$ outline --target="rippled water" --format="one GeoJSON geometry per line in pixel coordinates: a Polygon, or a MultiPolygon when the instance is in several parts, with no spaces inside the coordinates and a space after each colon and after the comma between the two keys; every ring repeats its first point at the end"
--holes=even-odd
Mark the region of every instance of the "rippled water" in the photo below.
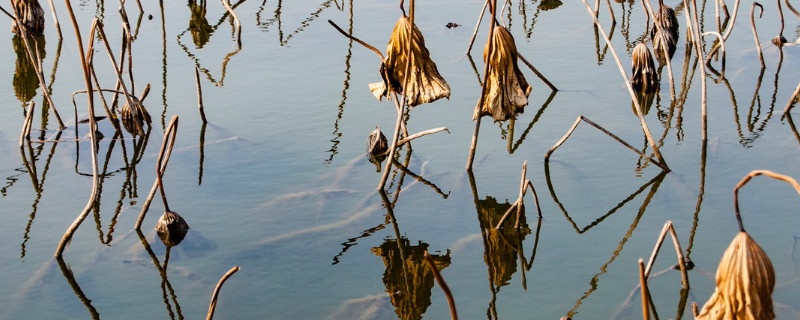
{"type": "MultiPolygon", "coordinates": [[[[406,119],[409,133],[445,126],[450,130],[414,140],[412,153],[403,148],[397,159],[409,169],[392,172],[385,199],[375,190],[381,175],[363,154],[367,135],[378,125],[390,137],[396,115],[392,102],[377,102],[366,85],[380,80],[377,55],[337,33],[326,19],[382,51],[401,12],[396,2],[374,1],[239,1],[232,4],[241,22],[241,41],[237,41],[234,24],[220,3],[195,4],[142,2],[143,14],[132,1],[125,4],[133,35],[132,66],[136,95],[149,83],[152,89],[144,103],[154,120],[147,141],[124,134],[120,140],[108,120],[99,121],[100,198],[59,261],[52,256],[62,235],[88,201],[93,183],[88,124],[76,126],[70,96],[84,87],[73,29],[64,3],[55,3],[64,38],[60,41],[46,2],[46,27],[42,50],[44,79],[67,128],[59,133],[55,118],[40,111],[44,101],[35,78],[24,72],[24,52],[12,33],[0,33],[5,80],[0,85],[0,175],[6,177],[1,185],[0,246],[0,319],[97,318],[202,318],[218,279],[234,265],[242,268],[223,285],[216,311],[217,318],[328,319],[447,318],[450,308],[421,255],[429,249],[453,293],[461,318],[641,318],[637,259],[649,257],[665,221],[672,220],[686,256],[694,262],[687,299],[702,306],[714,289],[714,274],[721,255],[738,231],[733,211],[733,188],[750,170],[767,169],[797,177],[800,139],[790,118],[782,119],[782,111],[798,83],[796,46],[774,47],[769,41],[781,29],[776,3],[764,3],[764,17],[756,19],[766,67],[761,70],[749,23],[750,2],[742,2],[727,46],[724,74],[708,73],[708,144],[701,143],[701,70],[686,49],[684,10],[678,0],[664,1],[679,12],[680,37],[672,65],[677,98],[672,101],[666,74],[645,118],[671,171],[666,173],[584,122],[545,164],[544,155],[582,114],[649,155],[650,151],[611,52],[595,29],[582,1],[567,1],[553,9],[545,0],[511,2],[500,17],[514,36],[519,52],[560,90],[553,93],[534,73],[521,66],[533,90],[524,113],[512,122],[482,121],[473,173],[464,170],[474,125],[472,113],[479,96],[487,24],[481,26],[471,56],[465,54],[482,1],[437,1],[416,3],[415,21],[440,72],[452,88],[451,98],[415,107],[406,119]],[[176,144],[163,180],[172,208],[192,226],[184,242],[167,251],[152,229],[164,209],[157,195],[139,233],[133,227],[155,179],[155,166],[165,127],[174,114],[180,118],[176,144]],[[525,197],[526,215],[521,230],[490,228],[518,197],[521,165],[526,161],[544,219],[536,219],[533,197],[525,197]],[[19,149],[19,135],[29,101],[36,101],[31,141],[19,149]],[[203,125],[198,111],[194,69],[198,67],[208,125],[203,125]]],[[[776,272],[775,309],[778,319],[799,317],[797,194],[784,182],[758,177],[740,191],[740,205],[746,228],[771,257],[776,272]]],[[[612,25],[606,4],[601,4],[600,20],[629,75],[631,48],[643,37],[645,21],[640,1],[611,2],[616,23],[612,25]]],[[[654,267],[649,286],[659,316],[691,318],[691,307],[681,305],[681,281],[668,240],[654,267]]],[[[72,2],[86,46],[92,18],[101,19],[118,60],[122,33],[118,2],[72,2]]],[[[101,86],[112,89],[116,80],[107,53],[96,36],[94,61],[101,86]]],[[[716,30],[714,4],[709,0],[701,17],[704,31],[716,30]]],[[[785,9],[788,41],[798,39],[798,18],[785,9]]],[[[86,95],[77,94],[77,119],[87,118],[86,95]]],[[[713,68],[722,71],[721,61],[713,60],[713,68]]]]}

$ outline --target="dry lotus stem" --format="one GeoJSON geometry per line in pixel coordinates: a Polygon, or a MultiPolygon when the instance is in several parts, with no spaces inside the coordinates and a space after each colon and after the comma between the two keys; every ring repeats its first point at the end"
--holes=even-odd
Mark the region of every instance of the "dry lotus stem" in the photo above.
{"type": "Polygon", "coordinates": [[[644,43],[640,42],[635,47],[632,54],[632,69],[631,84],[635,90],[640,91],[650,92],[658,87],[659,83],[658,77],[656,73],[655,66],[651,52],[644,43]]]}
{"type": "Polygon", "coordinates": [[[484,52],[484,61],[489,65],[485,96],[483,100],[483,105],[476,108],[473,120],[484,115],[491,115],[495,121],[503,121],[514,118],[518,114],[523,112],[524,107],[528,102],[527,98],[532,88],[525,79],[517,64],[518,55],[513,36],[507,29],[501,26],[495,26],[493,30],[494,34],[491,43],[487,43],[484,52]],[[486,57],[491,45],[492,51],[491,57],[486,57]]]}
{"type": "Polygon", "coordinates": [[[771,297],[775,283],[775,276],[772,264],[768,256],[758,244],[745,232],[740,232],[733,240],[721,259],[716,276],[716,287],[715,291],[703,307],[696,319],[775,319],[771,297]]]}
{"type": "Polygon", "coordinates": [[[431,59],[429,52],[425,47],[423,35],[416,26],[412,24],[408,17],[401,17],[395,26],[388,44],[386,57],[381,66],[381,74],[383,82],[369,84],[370,89],[375,97],[379,99],[386,97],[392,91],[405,95],[409,106],[413,107],[420,104],[432,102],[444,97],[449,99],[450,93],[450,87],[439,73],[435,64],[431,59]],[[408,63],[411,63],[408,80],[405,76],[408,63]],[[407,56],[409,43],[411,47],[411,55],[407,56]],[[402,86],[405,82],[408,87],[406,91],[402,86]]]}

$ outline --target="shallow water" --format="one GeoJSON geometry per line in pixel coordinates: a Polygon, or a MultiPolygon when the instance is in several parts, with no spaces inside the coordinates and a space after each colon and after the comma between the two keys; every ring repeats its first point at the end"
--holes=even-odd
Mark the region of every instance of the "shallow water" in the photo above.
{"type": "MultiPolygon", "coordinates": [[[[375,191],[381,174],[363,155],[367,135],[378,125],[389,138],[397,116],[392,102],[377,102],[366,85],[380,80],[378,56],[334,31],[326,19],[382,50],[400,13],[397,3],[373,1],[263,2],[242,0],[233,4],[242,24],[240,44],[223,6],[215,1],[206,4],[207,40],[201,33],[193,40],[190,7],[185,3],[143,2],[142,19],[134,2],[125,4],[134,39],[132,52],[135,92],[152,85],[146,104],[154,124],[137,165],[130,165],[136,142],[127,134],[112,144],[114,129],[107,120],[100,121],[99,164],[103,174],[99,203],[79,228],[61,260],[51,258],[63,233],[86,204],[93,184],[88,124],[76,125],[70,95],[84,88],[74,31],[63,3],[55,3],[65,38],[60,42],[48,10],[43,57],[45,79],[67,127],[59,137],[55,117],[42,114],[43,97],[35,82],[15,83],[17,55],[12,44],[2,49],[0,116],[0,192],[0,272],[0,318],[112,318],[202,318],[219,277],[233,266],[242,267],[223,286],[216,311],[217,318],[336,319],[447,318],[448,304],[420,255],[429,249],[453,293],[461,318],[600,318],[633,319],[641,317],[637,259],[649,257],[664,222],[672,220],[685,254],[694,262],[687,301],[702,305],[714,290],[714,274],[721,255],[738,231],[733,211],[733,188],[750,170],[767,169],[798,178],[799,137],[782,111],[797,84],[797,46],[778,48],[768,42],[780,29],[776,3],[764,3],[764,17],[756,20],[766,66],[762,74],[749,25],[749,3],[742,3],[726,49],[725,77],[708,74],[708,144],[701,143],[701,71],[685,48],[685,22],[679,1],[664,1],[678,10],[680,37],[672,65],[679,100],[672,104],[665,67],[660,91],[645,118],[672,172],[666,173],[584,122],[545,164],[544,155],[582,114],[640,149],[647,145],[611,52],[597,35],[582,1],[565,1],[558,9],[540,10],[541,1],[512,2],[501,15],[516,40],[518,50],[560,90],[554,93],[525,66],[522,71],[533,88],[526,110],[512,123],[495,123],[483,118],[473,174],[464,170],[473,127],[472,112],[481,91],[478,74],[487,25],[481,27],[470,57],[465,53],[482,1],[441,1],[416,3],[415,21],[437,66],[453,90],[450,99],[414,107],[407,121],[409,133],[445,126],[450,130],[416,139],[410,154],[404,149],[397,157],[413,174],[398,171],[390,175],[388,200],[375,191]],[[155,178],[155,165],[165,127],[173,115],[181,117],[176,143],[164,180],[171,208],[185,217],[191,228],[184,242],[170,250],[168,267],[162,272],[167,250],[152,230],[164,207],[156,195],[140,233],[132,229],[155,178]],[[532,196],[525,197],[527,227],[519,232],[489,230],[519,194],[520,169],[526,160],[544,218],[538,221],[532,196]],[[31,142],[19,151],[19,134],[29,99],[36,102],[31,142]],[[203,127],[198,110],[193,67],[199,68],[208,125],[203,127]]],[[[800,198],[787,184],[758,176],[740,191],[740,206],[746,228],[770,256],[776,270],[775,311],[779,319],[799,317],[796,208],[800,198]]],[[[629,75],[630,51],[645,32],[641,2],[612,2],[616,22],[613,29],[606,6],[601,6],[600,19],[629,75]]],[[[118,60],[121,39],[119,3],[73,2],[85,44],[92,18],[101,18],[118,60]]],[[[649,287],[660,317],[691,317],[691,308],[681,306],[680,275],[675,270],[652,277],[649,287]]],[[[115,79],[106,50],[96,43],[94,57],[100,84],[113,88],[115,79]]],[[[652,270],[659,273],[677,263],[668,241],[652,270]]],[[[713,5],[709,1],[701,18],[704,31],[716,30],[713,5]]],[[[798,39],[798,21],[785,9],[788,41],[798,39]]],[[[76,96],[77,119],[87,118],[85,94],[76,96]]],[[[13,44],[13,33],[0,33],[0,43],[13,44]]],[[[706,52],[714,38],[706,37],[706,52]]]]}

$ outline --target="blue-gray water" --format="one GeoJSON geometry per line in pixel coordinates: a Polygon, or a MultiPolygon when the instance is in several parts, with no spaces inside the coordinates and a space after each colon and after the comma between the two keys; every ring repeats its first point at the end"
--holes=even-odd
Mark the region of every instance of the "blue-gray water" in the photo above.
{"type": "MultiPolygon", "coordinates": [[[[724,77],[708,73],[708,144],[702,149],[700,68],[686,55],[684,10],[677,0],[664,1],[678,10],[680,37],[672,65],[678,99],[671,101],[666,68],[662,71],[661,90],[645,118],[671,171],[663,176],[660,169],[584,122],[545,166],[544,155],[582,114],[640,149],[647,145],[610,49],[599,39],[582,1],[565,1],[558,9],[540,10],[540,1],[512,2],[501,16],[515,37],[518,50],[560,90],[555,94],[526,67],[519,65],[533,87],[528,106],[512,125],[483,119],[472,178],[464,169],[473,128],[472,114],[481,89],[475,68],[482,73],[486,23],[479,32],[470,58],[465,53],[482,1],[416,2],[415,21],[437,66],[453,90],[450,99],[414,107],[407,122],[409,133],[445,126],[451,130],[416,139],[409,157],[405,148],[398,159],[425,182],[398,171],[388,185],[396,225],[375,189],[381,176],[363,154],[367,135],[378,125],[389,138],[397,116],[392,102],[378,102],[366,87],[379,80],[379,57],[333,30],[327,19],[383,51],[401,11],[393,1],[242,1],[233,3],[242,24],[240,46],[221,2],[206,3],[210,37],[193,40],[187,3],[143,1],[142,20],[134,1],[125,4],[134,37],[132,55],[136,94],[148,83],[153,87],[145,103],[153,118],[153,128],[141,159],[131,171],[135,143],[127,133],[109,152],[114,130],[108,121],[100,121],[99,166],[104,175],[98,208],[81,225],[60,262],[52,257],[61,236],[89,200],[92,182],[88,125],[81,124],[76,142],[71,93],[85,89],[73,30],[64,2],[55,2],[64,38],[60,43],[47,4],[43,70],[57,108],[67,125],[60,137],[52,114],[41,132],[43,98],[35,80],[25,88],[15,82],[17,57],[10,32],[2,32],[0,98],[0,209],[0,319],[78,319],[203,318],[217,279],[233,266],[242,267],[223,286],[216,311],[217,318],[327,319],[448,318],[449,308],[442,292],[428,273],[420,254],[426,248],[435,255],[463,319],[491,318],[584,319],[641,317],[637,259],[648,258],[665,221],[672,220],[685,253],[694,262],[687,301],[702,305],[714,290],[714,274],[721,255],[738,231],[733,208],[733,188],[749,171],[763,168],[799,178],[800,139],[782,112],[798,81],[797,46],[774,47],[769,41],[780,29],[776,3],[764,3],[764,17],[756,20],[766,66],[762,75],[749,24],[750,2],[742,2],[727,47],[724,77]],[[141,230],[149,251],[133,227],[155,178],[155,165],[165,126],[173,115],[181,117],[176,143],[164,180],[171,208],[185,217],[192,228],[183,243],[171,250],[165,279],[159,271],[167,252],[152,229],[164,208],[157,195],[141,230]],[[489,231],[486,214],[504,210],[518,197],[521,166],[526,160],[544,218],[536,220],[533,198],[526,194],[527,227],[522,233],[489,231]],[[30,147],[18,148],[26,103],[31,97],[37,104],[30,147]],[[194,67],[199,66],[208,125],[204,129],[197,109],[194,67]]],[[[797,318],[800,312],[796,243],[799,195],[785,182],[758,176],[739,192],[745,228],[770,256],[776,270],[775,309],[778,319],[797,318]]],[[[641,2],[611,2],[617,20],[613,30],[606,5],[601,3],[600,19],[629,75],[631,48],[643,36],[645,23],[641,2]]],[[[121,34],[119,2],[73,2],[85,46],[92,17],[101,18],[118,60],[121,34]]],[[[649,287],[660,317],[691,318],[691,307],[679,307],[681,282],[677,270],[652,278],[649,287]]],[[[106,50],[97,41],[94,59],[102,87],[113,88],[115,79],[106,50]]],[[[674,250],[667,240],[653,270],[659,273],[676,263],[674,250]]],[[[707,1],[702,17],[703,31],[716,31],[713,2],[707,1]]],[[[786,39],[797,40],[798,19],[786,9],[786,39]]],[[[85,94],[76,96],[78,119],[87,117],[85,94]]],[[[706,52],[714,38],[707,36],[706,52]]]]}

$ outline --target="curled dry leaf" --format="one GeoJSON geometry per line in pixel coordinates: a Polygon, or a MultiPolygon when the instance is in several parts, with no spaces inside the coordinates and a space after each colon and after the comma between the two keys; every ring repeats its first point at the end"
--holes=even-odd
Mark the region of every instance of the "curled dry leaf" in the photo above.
{"type": "Polygon", "coordinates": [[[657,88],[659,84],[658,76],[656,72],[653,57],[649,49],[644,43],[640,42],[635,47],[632,54],[632,69],[631,84],[635,90],[640,91],[651,92],[657,88]]]}
{"type": "Polygon", "coordinates": [[[484,61],[489,65],[485,96],[482,105],[476,108],[473,120],[484,115],[491,115],[495,121],[504,121],[510,119],[523,112],[524,107],[528,102],[527,98],[532,88],[525,79],[517,64],[518,55],[513,36],[507,29],[501,26],[495,26],[493,30],[494,34],[491,43],[487,43],[484,52],[484,61]],[[491,47],[491,57],[486,57],[491,47]]]}
{"type": "Polygon", "coordinates": [[[130,96],[131,100],[135,106],[131,107],[127,102],[121,109],[120,114],[123,126],[129,133],[135,136],[144,134],[143,127],[145,122],[149,123],[151,122],[150,115],[144,107],[140,99],[133,96],[130,96]]]}
{"type": "Polygon", "coordinates": [[[378,125],[371,133],[368,137],[367,142],[367,156],[369,161],[374,164],[377,164],[378,172],[380,169],[380,164],[387,156],[387,152],[389,148],[388,141],[385,135],[381,131],[378,125]]]}
{"type": "Polygon", "coordinates": [[[450,94],[450,87],[440,74],[428,51],[425,46],[423,35],[416,26],[412,24],[408,17],[400,17],[393,31],[387,47],[387,54],[385,60],[381,63],[380,72],[384,82],[374,83],[368,85],[374,96],[380,100],[384,97],[389,97],[389,93],[394,92],[405,94],[409,106],[413,107],[420,104],[432,102],[444,97],[449,98],[450,94]],[[407,80],[405,73],[409,64],[411,63],[407,80]],[[410,55],[408,55],[408,45],[411,45],[410,55]],[[407,83],[408,90],[404,90],[403,85],[407,83]]]}
{"type": "Polygon", "coordinates": [[[775,319],[771,297],[775,283],[775,276],[772,264],[768,256],[758,244],[745,232],[740,232],[733,240],[721,259],[716,276],[716,287],[715,291],[695,319],[775,319]]]}
{"type": "Polygon", "coordinates": [[[188,232],[189,227],[186,221],[178,213],[170,211],[166,211],[159,219],[156,226],[156,232],[163,243],[167,246],[174,246],[179,244],[184,238],[188,232]]]}

